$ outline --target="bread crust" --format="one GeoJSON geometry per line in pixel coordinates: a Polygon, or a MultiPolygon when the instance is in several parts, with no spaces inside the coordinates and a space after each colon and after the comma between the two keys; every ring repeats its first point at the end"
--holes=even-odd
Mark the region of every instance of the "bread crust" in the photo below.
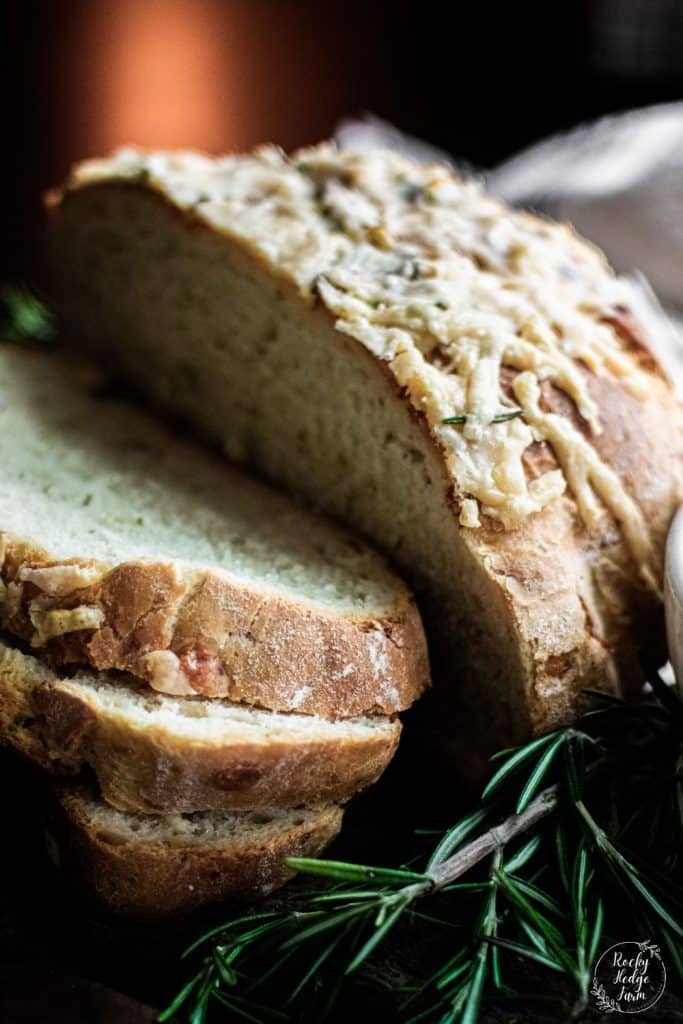
{"type": "Polygon", "coordinates": [[[122,840],[94,827],[87,815],[81,789],[59,789],[48,817],[48,838],[67,881],[86,893],[112,914],[138,921],[158,921],[183,916],[210,904],[243,904],[263,896],[285,883],[294,873],[285,863],[285,858],[292,856],[316,856],[333,840],[341,826],[342,810],[333,806],[305,814],[277,832],[271,829],[261,837],[253,832],[242,841],[208,845],[122,840]]]}
{"type": "Polygon", "coordinates": [[[335,719],[368,713],[393,714],[409,706],[427,688],[429,677],[428,657],[420,617],[412,598],[397,578],[395,603],[389,614],[379,617],[337,614],[333,609],[252,586],[224,571],[187,569],[169,562],[139,561],[104,567],[86,559],[58,561],[37,543],[0,532],[1,582],[16,597],[12,604],[5,600],[3,627],[27,642],[32,642],[46,659],[58,664],[81,663],[102,670],[116,669],[146,680],[155,690],[181,695],[220,697],[276,711],[295,711],[335,719]],[[98,623],[96,628],[76,629],[44,640],[36,636],[35,611],[37,604],[41,613],[90,610],[98,623]],[[33,570],[59,569],[66,566],[97,577],[95,582],[53,596],[37,587],[33,570]]]}
{"type": "Polygon", "coordinates": [[[87,765],[96,775],[104,799],[118,810],[153,814],[277,807],[317,806],[344,802],[379,778],[397,749],[401,728],[399,721],[387,722],[385,728],[360,737],[347,730],[336,738],[254,741],[203,742],[174,733],[172,727],[133,722],[95,706],[78,681],[53,677],[33,658],[0,644],[0,740],[53,774],[76,774],[87,765]]]}

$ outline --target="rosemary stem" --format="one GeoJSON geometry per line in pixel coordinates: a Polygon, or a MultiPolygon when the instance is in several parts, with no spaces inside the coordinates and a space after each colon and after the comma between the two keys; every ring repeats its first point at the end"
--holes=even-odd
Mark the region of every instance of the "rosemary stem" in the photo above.
{"type": "Polygon", "coordinates": [[[540,820],[554,811],[557,805],[558,797],[558,786],[551,786],[541,792],[522,813],[510,816],[503,823],[488,830],[428,872],[431,883],[431,891],[438,891],[454,881],[492,853],[503,847],[512,839],[530,829],[540,820]]]}

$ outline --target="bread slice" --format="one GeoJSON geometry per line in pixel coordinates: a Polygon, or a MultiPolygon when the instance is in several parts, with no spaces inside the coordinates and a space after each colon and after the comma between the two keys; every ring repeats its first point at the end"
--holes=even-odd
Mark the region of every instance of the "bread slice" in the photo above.
{"type": "Polygon", "coordinates": [[[68,330],[81,347],[114,363],[144,394],[184,415],[232,456],[242,458],[362,531],[394,559],[418,592],[432,644],[436,707],[430,736],[474,754],[482,767],[490,750],[573,718],[584,686],[633,687],[639,678],[637,651],[663,652],[660,594],[664,538],[682,490],[683,416],[650,350],[628,285],[614,277],[600,254],[564,227],[507,209],[440,166],[422,166],[389,152],[350,153],[323,146],[288,157],[271,147],[248,156],[214,159],[197,154],[125,152],[77,167],[63,195],[52,198],[49,245],[55,296],[68,330]]]}
{"type": "Polygon", "coordinates": [[[57,355],[3,348],[0,352],[0,461],[4,470],[0,504],[0,615],[2,626],[57,662],[80,662],[97,668],[127,671],[161,691],[177,695],[217,696],[266,708],[339,718],[372,712],[391,714],[411,704],[428,682],[426,647],[418,614],[407,588],[366,545],[184,440],[144,413],[102,392],[100,376],[57,355]]]}
{"type": "Polygon", "coordinates": [[[156,813],[311,805],[345,801],[379,778],[398,746],[400,723],[380,715],[332,721],[316,716],[264,711],[217,699],[175,698],[159,694],[132,677],[80,671],[67,679],[35,658],[0,642],[0,740],[52,773],[78,773],[86,764],[95,772],[104,800],[120,810],[156,813]]]}
{"type": "Polygon", "coordinates": [[[54,809],[48,820],[49,849],[69,882],[94,897],[97,902],[115,914],[145,922],[182,915],[212,903],[244,903],[263,896],[285,882],[293,874],[284,861],[289,856],[315,856],[335,838],[341,826],[342,810],[334,805],[314,810],[272,810],[154,816],[122,813],[108,806],[85,785],[59,788],[54,809]]]}

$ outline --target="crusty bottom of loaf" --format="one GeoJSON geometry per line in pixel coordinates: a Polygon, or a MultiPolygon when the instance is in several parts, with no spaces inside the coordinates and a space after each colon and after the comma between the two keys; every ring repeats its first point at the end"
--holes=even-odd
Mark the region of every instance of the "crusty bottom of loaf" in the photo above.
{"type": "Polygon", "coordinates": [[[220,903],[238,904],[262,897],[288,880],[294,874],[285,862],[288,856],[316,856],[336,837],[341,825],[343,811],[334,804],[319,810],[286,810],[158,816],[127,814],[114,810],[97,797],[93,789],[81,784],[58,788],[48,818],[48,845],[66,880],[114,914],[138,921],[152,921],[184,915],[208,905],[220,903]]]}

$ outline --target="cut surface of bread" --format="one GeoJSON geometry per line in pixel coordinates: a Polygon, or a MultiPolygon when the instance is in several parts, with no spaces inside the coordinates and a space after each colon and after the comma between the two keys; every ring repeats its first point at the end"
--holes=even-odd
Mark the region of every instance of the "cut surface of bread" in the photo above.
{"type": "Polygon", "coordinates": [[[69,881],[92,896],[112,913],[134,919],[150,921],[188,913],[211,903],[242,903],[264,896],[294,875],[284,861],[289,856],[315,856],[333,840],[341,826],[342,810],[334,805],[315,810],[273,810],[157,816],[122,813],[108,806],[86,786],[59,787],[56,794],[56,806],[47,827],[51,852],[69,881]]]}
{"type": "Polygon", "coordinates": [[[436,677],[430,735],[485,764],[490,751],[573,718],[586,685],[626,689],[637,684],[637,649],[662,650],[660,585],[665,533],[682,493],[683,419],[670,387],[649,351],[626,283],[615,278],[600,254],[565,227],[507,209],[440,166],[421,166],[389,152],[350,153],[323,146],[288,157],[271,147],[243,157],[214,159],[196,154],[126,152],[78,167],[61,198],[53,198],[49,238],[55,297],[68,332],[79,347],[115,363],[141,393],[183,415],[232,456],[245,460],[355,527],[389,553],[418,592],[431,642],[436,677]]]}
{"type": "Polygon", "coordinates": [[[406,587],[366,545],[188,442],[136,408],[102,393],[99,374],[54,353],[27,352],[4,346],[0,350],[0,460],[4,471],[0,502],[0,613],[3,627],[53,659],[131,672],[158,690],[178,695],[221,696],[271,709],[342,717],[370,712],[392,713],[411,704],[428,682],[426,648],[418,613],[406,587]]]}
{"type": "Polygon", "coordinates": [[[96,775],[104,800],[121,810],[156,813],[328,804],[345,801],[378,778],[397,749],[401,723],[377,715],[334,721],[315,716],[264,711],[216,699],[175,698],[155,692],[135,678],[82,671],[65,678],[33,657],[0,642],[0,743],[5,743],[54,774],[77,773],[87,764],[96,775]]]}

